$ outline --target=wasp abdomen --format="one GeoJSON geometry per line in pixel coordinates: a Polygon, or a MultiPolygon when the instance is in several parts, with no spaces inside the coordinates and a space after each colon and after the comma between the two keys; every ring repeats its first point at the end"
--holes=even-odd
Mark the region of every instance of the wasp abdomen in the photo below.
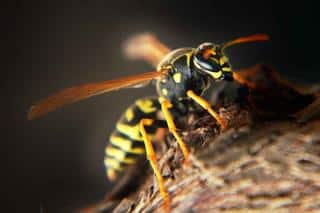
{"type": "MultiPolygon", "coordinates": [[[[137,161],[141,155],[145,154],[145,149],[144,142],[142,136],[140,132],[139,123],[141,119],[147,118],[155,120],[159,119],[159,115],[161,107],[158,101],[157,97],[138,99],[133,105],[129,107],[117,122],[116,127],[114,131],[109,138],[110,142],[107,146],[105,152],[106,156],[104,161],[107,171],[107,175],[110,180],[114,180],[117,178],[118,174],[125,170],[127,166],[138,163],[137,161]]],[[[157,131],[157,126],[147,127],[147,131],[151,136],[157,131]]]]}

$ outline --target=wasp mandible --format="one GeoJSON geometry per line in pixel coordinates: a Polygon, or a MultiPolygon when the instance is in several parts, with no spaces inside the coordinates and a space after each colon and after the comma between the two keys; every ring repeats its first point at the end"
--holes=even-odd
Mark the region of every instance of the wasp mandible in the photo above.
{"type": "Polygon", "coordinates": [[[28,115],[28,119],[34,119],[65,105],[91,97],[122,88],[146,85],[150,80],[155,80],[158,97],[150,98],[143,98],[136,101],[132,106],[128,108],[117,123],[114,131],[110,137],[110,143],[106,148],[105,164],[107,169],[107,175],[110,180],[115,180],[119,174],[125,170],[126,166],[137,163],[138,156],[146,154],[157,180],[162,198],[165,206],[169,206],[170,201],[168,193],[164,185],[164,180],[159,170],[156,160],[156,155],[152,143],[158,127],[165,128],[173,135],[180,147],[186,163],[188,160],[189,150],[179,133],[175,124],[175,120],[186,115],[196,109],[195,105],[200,106],[213,116],[222,129],[227,128],[226,121],[215,112],[210,104],[202,96],[212,83],[219,81],[231,81],[235,80],[243,84],[244,80],[233,71],[228,57],[223,50],[235,44],[269,40],[268,36],[264,34],[257,34],[243,37],[221,44],[206,42],[195,48],[181,48],[172,51],[154,37],[150,35],[141,35],[130,40],[127,44],[126,53],[133,58],[142,58],[157,68],[154,71],[102,82],[86,84],[69,88],[54,94],[38,102],[31,107],[28,115]]]}

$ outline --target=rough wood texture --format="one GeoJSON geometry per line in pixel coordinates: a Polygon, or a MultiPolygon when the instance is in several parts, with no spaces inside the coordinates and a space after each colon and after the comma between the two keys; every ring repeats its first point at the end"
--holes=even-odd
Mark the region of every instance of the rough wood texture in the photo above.
{"type": "MultiPolygon", "coordinates": [[[[320,211],[320,121],[315,121],[302,125],[284,121],[278,122],[273,121],[251,128],[245,126],[238,129],[230,129],[217,137],[213,135],[205,140],[202,145],[202,150],[198,147],[190,159],[190,165],[180,167],[182,160],[180,152],[176,146],[170,146],[169,150],[160,158],[159,162],[163,175],[167,177],[166,186],[169,190],[172,201],[171,212],[214,212],[221,211],[232,212],[236,210],[246,212],[250,210],[260,211],[287,212],[320,211]]],[[[162,212],[161,199],[157,188],[157,184],[151,174],[146,182],[138,191],[137,195],[123,200],[113,212],[162,212]]],[[[208,130],[202,127],[194,130],[202,133],[208,130]]],[[[190,138],[195,136],[185,135],[190,138]]]]}
{"type": "MultiPolygon", "coordinates": [[[[305,94],[306,89],[296,87],[283,80],[272,68],[264,65],[258,65],[242,72],[243,82],[250,81],[249,95],[244,105],[233,100],[224,100],[229,98],[231,94],[225,94],[226,86],[221,90],[215,88],[214,101],[220,109],[220,115],[228,121],[229,129],[221,134],[214,120],[204,112],[200,115],[189,116],[187,123],[182,134],[184,139],[192,149],[192,154],[188,165],[184,165],[182,155],[173,138],[168,136],[166,145],[158,151],[159,164],[163,175],[166,179],[166,185],[171,197],[171,212],[246,212],[250,211],[265,212],[320,212],[320,120],[315,119],[319,114],[319,92],[313,91],[305,94]],[[307,120],[311,117],[314,119],[301,124],[296,121],[307,120]]],[[[113,212],[163,212],[162,201],[154,176],[151,172],[142,186],[134,193],[123,199],[113,212]]]]}

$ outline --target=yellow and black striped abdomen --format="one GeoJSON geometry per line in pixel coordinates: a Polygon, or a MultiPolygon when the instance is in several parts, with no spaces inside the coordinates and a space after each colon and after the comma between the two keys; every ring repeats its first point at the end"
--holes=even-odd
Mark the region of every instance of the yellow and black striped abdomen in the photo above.
{"type": "MultiPolygon", "coordinates": [[[[110,180],[115,180],[119,173],[125,170],[127,166],[137,163],[137,161],[142,154],[145,154],[145,148],[143,139],[140,133],[139,123],[141,119],[146,118],[157,120],[159,119],[159,115],[161,111],[161,108],[159,103],[157,97],[138,99],[133,105],[128,108],[116,124],[116,128],[110,137],[110,142],[107,146],[105,150],[106,154],[104,162],[107,170],[107,175],[110,180]]],[[[152,136],[157,130],[157,126],[147,127],[147,132],[152,136]]]]}

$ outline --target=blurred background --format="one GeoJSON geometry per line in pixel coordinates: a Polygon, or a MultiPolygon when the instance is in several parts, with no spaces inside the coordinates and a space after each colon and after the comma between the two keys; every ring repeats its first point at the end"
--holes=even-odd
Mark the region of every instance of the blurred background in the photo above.
{"type": "Polygon", "coordinates": [[[257,33],[268,33],[272,40],[266,43],[246,44],[234,46],[228,50],[234,69],[241,68],[260,62],[264,62],[274,65],[283,75],[292,80],[305,83],[314,83],[319,82],[318,62],[319,34],[316,29],[319,25],[319,15],[316,7],[305,3],[281,5],[272,1],[206,1],[194,1],[190,0],[178,1],[161,0],[153,1],[96,1],[66,1],[62,3],[55,1],[13,1],[3,6],[5,16],[3,26],[3,63],[10,65],[2,71],[1,85],[4,96],[2,107],[2,148],[4,163],[3,177],[5,202],[10,204],[11,212],[57,212],[68,212],[96,201],[103,197],[112,186],[106,179],[103,162],[105,145],[117,119],[126,108],[137,98],[156,94],[152,86],[142,89],[122,90],[89,99],[79,103],[65,107],[31,122],[26,120],[27,110],[34,102],[64,88],[84,83],[105,80],[154,69],[142,61],[129,61],[123,55],[121,45],[128,37],[141,32],[151,32],[171,48],[195,46],[204,41],[221,42],[257,33]]]}

